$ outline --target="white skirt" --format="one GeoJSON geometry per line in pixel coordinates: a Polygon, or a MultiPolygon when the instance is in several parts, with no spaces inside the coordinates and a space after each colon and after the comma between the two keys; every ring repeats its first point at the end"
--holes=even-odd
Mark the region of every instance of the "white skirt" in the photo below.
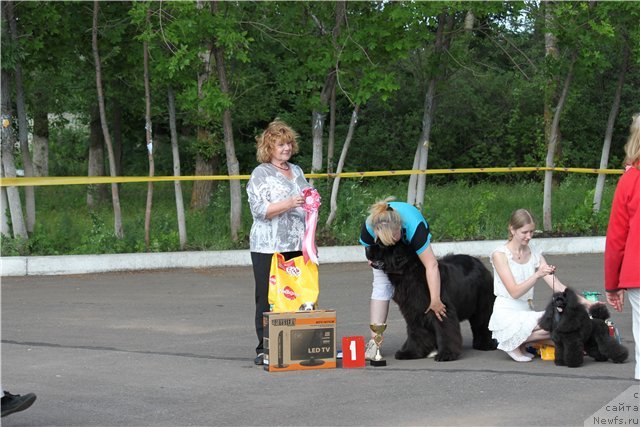
{"type": "Polygon", "coordinates": [[[489,328],[492,332],[492,337],[498,341],[498,349],[505,351],[512,351],[521,345],[531,334],[538,324],[544,312],[533,311],[526,301],[498,296],[495,301],[492,315],[489,324],[489,328]]]}

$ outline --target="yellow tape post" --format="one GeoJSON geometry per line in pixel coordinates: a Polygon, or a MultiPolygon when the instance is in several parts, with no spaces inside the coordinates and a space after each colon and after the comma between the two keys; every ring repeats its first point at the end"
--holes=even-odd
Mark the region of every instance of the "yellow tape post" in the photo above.
{"type": "MultiPolygon", "coordinates": [[[[211,175],[207,176],[156,176],[152,177],[140,176],[129,177],[123,176],[112,177],[108,176],[86,177],[77,176],[57,177],[30,177],[0,178],[0,187],[18,187],[64,185],[81,185],[123,183],[150,182],[224,180],[248,180],[251,175],[211,175]]],[[[623,174],[623,169],[570,168],[562,167],[496,167],[494,168],[467,168],[445,169],[408,170],[356,172],[343,172],[339,174],[315,173],[304,174],[308,178],[352,178],[418,175],[482,173],[507,173],[552,171],[571,173],[606,174],[623,174]]]]}

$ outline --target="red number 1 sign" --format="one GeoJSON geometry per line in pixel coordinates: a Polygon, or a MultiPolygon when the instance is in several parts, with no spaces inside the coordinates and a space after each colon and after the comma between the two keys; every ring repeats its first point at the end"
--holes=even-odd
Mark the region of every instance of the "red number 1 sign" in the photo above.
{"type": "Polygon", "coordinates": [[[358,368],[365,367],[365,356],[364,352],[365,348],[364,343],[364,336],[351,336],[342,338],[342,348],[343,352],[342,365],[343,368],[358,368]]]}

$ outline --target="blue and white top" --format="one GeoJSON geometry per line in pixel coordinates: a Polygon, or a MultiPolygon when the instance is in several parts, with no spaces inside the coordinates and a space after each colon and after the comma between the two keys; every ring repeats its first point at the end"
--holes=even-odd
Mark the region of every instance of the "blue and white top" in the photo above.
{"type": "MultiPolygon", "coordinates": [[[[401,240],[405,243],[410,245],[419,256],[429,246],[431,239],[431,235],[428,223],[418,209],[414,206],[405,202],[399,202],[393,201],[388,203],[390,207],[398,213],[402,220],[402,235],[401,240]]],[[[368,220],[362,226],[359,243],[366,247],[376,244],[376,236],[368,220]]]]}
{"type": "Polygon", "coordinates": [[[301,193],[303,189],[310,186],[306,179],[302,170],[299,166],[289,163],[293,179],[289,179],[270,163],[262,163],[254,169],[247,184],[248,201],[253,218],[253,222],[250,233],[250,252],[267,253],[301,251],[305,229],[305,212],[301,207],[289,210],[270,219],[266,219],[267,208],[269,204],[281,201],[301,193]]]}

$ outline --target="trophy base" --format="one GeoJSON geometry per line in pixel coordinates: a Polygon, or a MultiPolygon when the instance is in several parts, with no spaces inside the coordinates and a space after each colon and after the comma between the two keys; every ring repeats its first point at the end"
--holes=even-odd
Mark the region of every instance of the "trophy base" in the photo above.
{"type": "Polygon", "coordinates": [[[370,360],[370,365],[375,367],[379,367],[386,366],[387,364],[386,360],[382,359],[383,360],[370,360]]]}

